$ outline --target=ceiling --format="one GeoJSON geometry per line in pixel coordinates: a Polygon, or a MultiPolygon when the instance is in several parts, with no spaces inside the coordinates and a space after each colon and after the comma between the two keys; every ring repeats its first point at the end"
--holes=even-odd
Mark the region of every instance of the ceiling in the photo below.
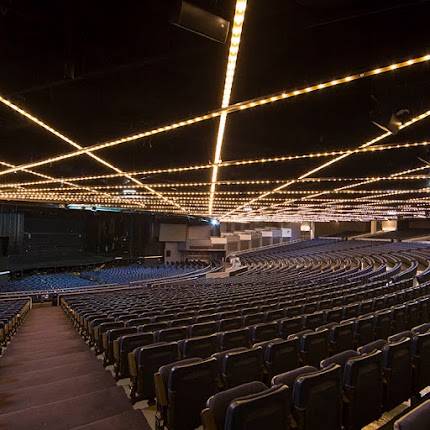
{"type": "Polygon", "coordinates": [[[261,220],[280,221],[368,219],[402,216],[426,216],[430,201],[428,183],[430,104],[430,34],[427,30],[430,1],[247,0],[221,0],[192,1],[197,5],[232,22],[232,32],[224,45],[174,26],[168,22],[173,0],[128,0],[118,3],[76,0],[33,2],[21,0],[0,0],[0,199],[4,201],[111,206],[153,212],[210,216],[224,220],[261,220]],[[385,125],[393,113],[405,108],[400,132],[393,134],[381,130],[372,121],[385,125]],[[231,97],[224,97],[227,61],[237,60],[231,83],[231,97]],[[242,30],[240,42],[230,49],[231,37],[242,30]],[[225,133],[219,130],[220,121],[225,120],[225,133]]]}

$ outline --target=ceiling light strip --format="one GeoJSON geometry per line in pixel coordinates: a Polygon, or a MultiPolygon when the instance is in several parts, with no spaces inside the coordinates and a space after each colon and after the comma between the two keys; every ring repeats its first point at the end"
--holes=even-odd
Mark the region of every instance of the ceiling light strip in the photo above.
{"type": "MultiPolygon", "coordinates": [[[[13,173],[28,168],[38,167],[44,165],[57,162],[104,149],[113,147],[155,135],[160,134],[218,117],[225,112],[229,114],[237,111],[241,111],[268,104],[333,87],[364,78],[381,74],[426,62],[430,60],[430,54],[429,54],[386,66],[351,75],[288,92],[280,92],[272,95],[241,102],[234,105],[192,118],[156,128],[143,132],[94,145],[72,152],[56,156],[43,160],[19,166],[14,169],[9,169],[0,173],[0,174],[13,173]]],[[[0,102],[19,112],[19,108],[8,100],[0,96],[0,102]]],[[[50,127],[44,127],[48,132],[50,127]]],[[[57,137],[63,134],[57,132],[57,137]]]]}
{"type": "MultiPolygon", "coordinates": [[[[321,165],[306,172],[297,178],[300,180],[310,176],[348,157],[354,153],[354,152],[350,154],[346,153],[339,156],[321,165]]],[[[225,214],[226,217],[237,211],[241,209],[254,203],[264,197],[271,194],[283,189],[296,182],[292,180],[274,189],[270,192],[266,192],[255,198],[251,200],[245,205],[239,205],[236,209],[225,214]]],[[[366,150],[370,146],[374,144],[383,140],[392,135],[390,132],[387,132],[382,134],[375,138],[368,141],[356,148],[358,150],[366,150]]],[[[404,124],[400,126],[401,131],[402,130],[412,125],[429,117],[430,115],[430,110],[428,110],[413,118],[404,124]]]]}
{"type": "MultiPolygon", "coordinates": [[[[224,109],[228,107],[230,103],[232,87],[233,85],[238,54],[240,46],[242,30],[244,22],[247,3],[247,0],[237,0],[236,5],[231,37],[229,53],[227,64],[221,108],[224,109]]],[[[213,210],[213,206],[219,167],[221,160],[222,149],[228,112],[223,112],[219,118],[219,122],[214,157],[212,174],[209,197],[208,212],[210,216],[213,210]]]]}

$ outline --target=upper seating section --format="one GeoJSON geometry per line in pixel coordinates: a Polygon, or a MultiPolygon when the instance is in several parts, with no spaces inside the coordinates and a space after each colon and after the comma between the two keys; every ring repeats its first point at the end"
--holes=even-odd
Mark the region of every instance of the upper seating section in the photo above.
{"type": "Polygon", "coordinates": [[[202,268],[202,265],[196,263],[194,264],[180,265],[173,264],[153,266],[147,266],[139,264],[134,264],[126,266],[106,268],[102,268],[98,270],[74,273],[35,274],[18,279],[7,281],[0,284],[0,292],[35,291],[51,291],[71,289],[78,289],[95,287],[105,284],[127,284],[131,282],[142,281],[147,281],[175,276],[180,277],[202,268]]]}

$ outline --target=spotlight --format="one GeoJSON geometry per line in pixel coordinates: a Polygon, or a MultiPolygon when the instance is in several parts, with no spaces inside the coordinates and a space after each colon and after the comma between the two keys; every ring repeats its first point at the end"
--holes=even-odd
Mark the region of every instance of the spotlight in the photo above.
{"type": "Polygon", "coordinates": [[[217,226],[221,223],[216,219],[211,219],[210,222],[211,225],[213,226],[217,226]]]}

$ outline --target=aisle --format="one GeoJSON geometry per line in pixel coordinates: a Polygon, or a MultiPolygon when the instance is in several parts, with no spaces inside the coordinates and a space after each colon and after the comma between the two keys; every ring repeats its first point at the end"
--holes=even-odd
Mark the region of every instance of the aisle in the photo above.
{"type": "Polygon", "coordinates": [[[0,360],[0,429],[29,430],[144,430],[150,429],[142,413],[133,409],[122,388],[116,385],[114,380],[74,330],[59,307],[41,307],[32,309],[26,320],[0,360]]]}

